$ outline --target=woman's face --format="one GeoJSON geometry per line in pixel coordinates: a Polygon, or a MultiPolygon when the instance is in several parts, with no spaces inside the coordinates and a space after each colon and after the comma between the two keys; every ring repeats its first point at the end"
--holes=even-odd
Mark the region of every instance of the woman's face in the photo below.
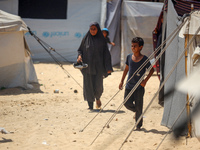
{"type": "Polygon", "coordinates": [[[97,34],[98,30],[96,26],[94,25],[93,24],[90,28],[90,33],[93,37],[94,36],[97,34]]]}

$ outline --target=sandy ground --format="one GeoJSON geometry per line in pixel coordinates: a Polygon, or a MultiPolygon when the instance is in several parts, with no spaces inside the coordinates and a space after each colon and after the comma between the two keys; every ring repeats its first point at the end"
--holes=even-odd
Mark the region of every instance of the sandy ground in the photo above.
{"type": "MultiPolygon", "coordinates": [[[[92,112],[89,112],[87,104],[83,99],[82,88],[57,65],[55,64],[34,64],[37,74],[39,80],[39,84],[34,84],[34,89],[30,90],[25,90],[18,88],[13,88],[0,91],[0,126],[13,134],[0,134],[0,149],[3,150],[85,150],[118,150],[132,129],[135,123],[133,119],[133,113],[127,110],[124,106],[109,124],[110,128],[104,127],[115,111],[119,107],[123,100],[124,89],[117,94],[118,90],[118,86],[123,72],[116,68],[114,68],[115,72],[110,76],[104,80],[104,92],[101,99],[104,106],[109,100],[110,102],[99,115],[97,109],[92,112]],[[92,142],[102,129],[104,129],[95,142],[91,145],[92,142]],[[95,115],[97,117],[84,129],[84,128],[94,117],[95,115]],[[54,93],[54,89],[59,89],[59,93],[54,93]],[[111,101],[111,99],[116,93],[116,95],[111,101]],[[78,132],[83,129],[83,132],[78,132]]],[[[163,109],[158,103],[156,98],[144,116],[144,121],[142,131],[133,131],[128,140],[122,147],[123,150],[149,150],[156,149],[159,144],[168,131],[168,128],[160,125],[162,117],[163,109]]],[[[187,138],[183,137],[178,141],[174,140],[170,133],[159,148],[161,150],[181,150],[185,149],[194,150],[200,149],[200,142],[195,138],[187,138]]],[[[153,75],[147,84],[144,99],[144,110],[158,89],[159,82],[157,76],[153,75]]],[[[79,70],[73,68],[73,66],[65,64],[64,67],[81,86],[82,84],[82,76],[79,70]]]]}

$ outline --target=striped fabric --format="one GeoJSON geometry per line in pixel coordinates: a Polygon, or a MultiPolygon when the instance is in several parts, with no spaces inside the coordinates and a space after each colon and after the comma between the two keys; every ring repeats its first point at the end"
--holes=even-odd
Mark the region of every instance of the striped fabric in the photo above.
{"type": "Polygon", "coordinates": [[[196,0],[176,0],[174,3],[174,7],[176,11],[179,16],[182,16],[186,13],[190,13],[191,11],[191,4],[195,5],[194,6],[194,8],[195,10],[200,9],[200,1],[196,0]]]}
{"type": "MultiPolygon", "coordinates": [[[[179,16],[183,16],[186,13],[190,13],[191,11],[191,4],[193,4],[195,10],[200,9],[200,0],[172,0],[172,1],[174,5],[174,7],[176,11],[179,16]]],[[[165,0],[164,3],[161,14],[160,15],[156,26],[153,32],[153,47],[155,52],[156,47],[162,43],[156,43],[158,42],[158,38],[160,34],[163,34],[161,30],[162,24],[161,19],[163,16],[163,12],[166,11],[167,13],[168,5],[168,0],[165,0]]],[[[158,74],[160,71],[160,62],[158,62],[160,61],[156,62],[156,68],[158,74]]],[[[157,55],[159,54],[155,54],[155,58],[157,55]]]]}

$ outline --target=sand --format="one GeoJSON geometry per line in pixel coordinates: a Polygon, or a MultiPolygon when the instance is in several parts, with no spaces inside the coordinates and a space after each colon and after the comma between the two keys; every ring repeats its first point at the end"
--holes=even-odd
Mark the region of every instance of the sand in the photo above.
{"type": "MultiPolygon", "coordinates": [[[[63,71],[57,64],[46,64],[41,63],[37,64],[34,64],[39,82],[39,84],[34,84],[34,89],[30,90],[25,90],[18,88],[13,88],[2,90],[0,92],[0,126],[10,132],[12,134],[4,134],[0,133],[0,149],[3,150],[85,150],[118,150],[134,126],[135,122],[133,118],[133,113],[128,111],[124,106],[109,124],[109,128],[105,127],[105,125],[111,117],[115,111],[121,104],[123,100],[124,90],[119,92],[118,86],[123,72],[117,68],[114,68],[114,72],[108,78],[104,79],[104,92],[101,99],[103,106],[107,103],[107,105],[102,112],[98,114],[98,110],[90,111],[88,109],[87,103],[83,100],[82,81],[82,75],[78,69],[74,69],[72,65],[68,64],[63,65],[66,71],[63,71]],[[70,77],[68,77],[67,73],[73,76],[76,82],[70,77]],[[98,134],[99,135],[92,145],[91,144],[98,134]],[[54,93],[54,90],[59,90],[59,93],[54,93]],[[93,120],[88,126],[88,124],[93,118],[93,120]],[[82,132],[78,132],[83,129],[85,130],[82,132]],[[100,135],[99,132],[104,129],[100,135]],[[115,94],[117,95],[113,98],[112,98],[115,94]],[[77,81],[81,86],[76,83],[77,81]]],[[[149,109],[144,115],[144,119],[143,126],[141,131],[133,131],[127,141],[122,148],[124,150],[149,150],[156,149],[166,134],[168,133],[169,129],[160,125],[164,108],[158,104],[158,99],[155,99],[149,109]]],[[[200,149],[200,143],[195,137],[189,138],[181,137],[179,141],[175,140],[171,134],[169,134],[158,149],[163,150],[181,150],[185,149],[194,150],[200,149]]],[[[154,74],[150,79],[146,86],[144,100],[144,110],[158,89],[159,83],[158,77],[154,74]]]]}

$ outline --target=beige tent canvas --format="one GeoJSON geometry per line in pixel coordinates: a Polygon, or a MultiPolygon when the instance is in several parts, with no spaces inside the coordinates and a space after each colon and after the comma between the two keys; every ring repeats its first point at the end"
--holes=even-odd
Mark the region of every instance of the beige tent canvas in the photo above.
{"type": "Polygon", "coordinates": [[[0,10],[0,88],[4,88],[21,87],[25,89],[28,89],[33,87],[30,83],[38,82],[36,74],[30,55],[30,51],[25,39],[24,34],[29,31],[28,30],[26,25],[20,17],[15,15],[10,14],[0,10]]]}

